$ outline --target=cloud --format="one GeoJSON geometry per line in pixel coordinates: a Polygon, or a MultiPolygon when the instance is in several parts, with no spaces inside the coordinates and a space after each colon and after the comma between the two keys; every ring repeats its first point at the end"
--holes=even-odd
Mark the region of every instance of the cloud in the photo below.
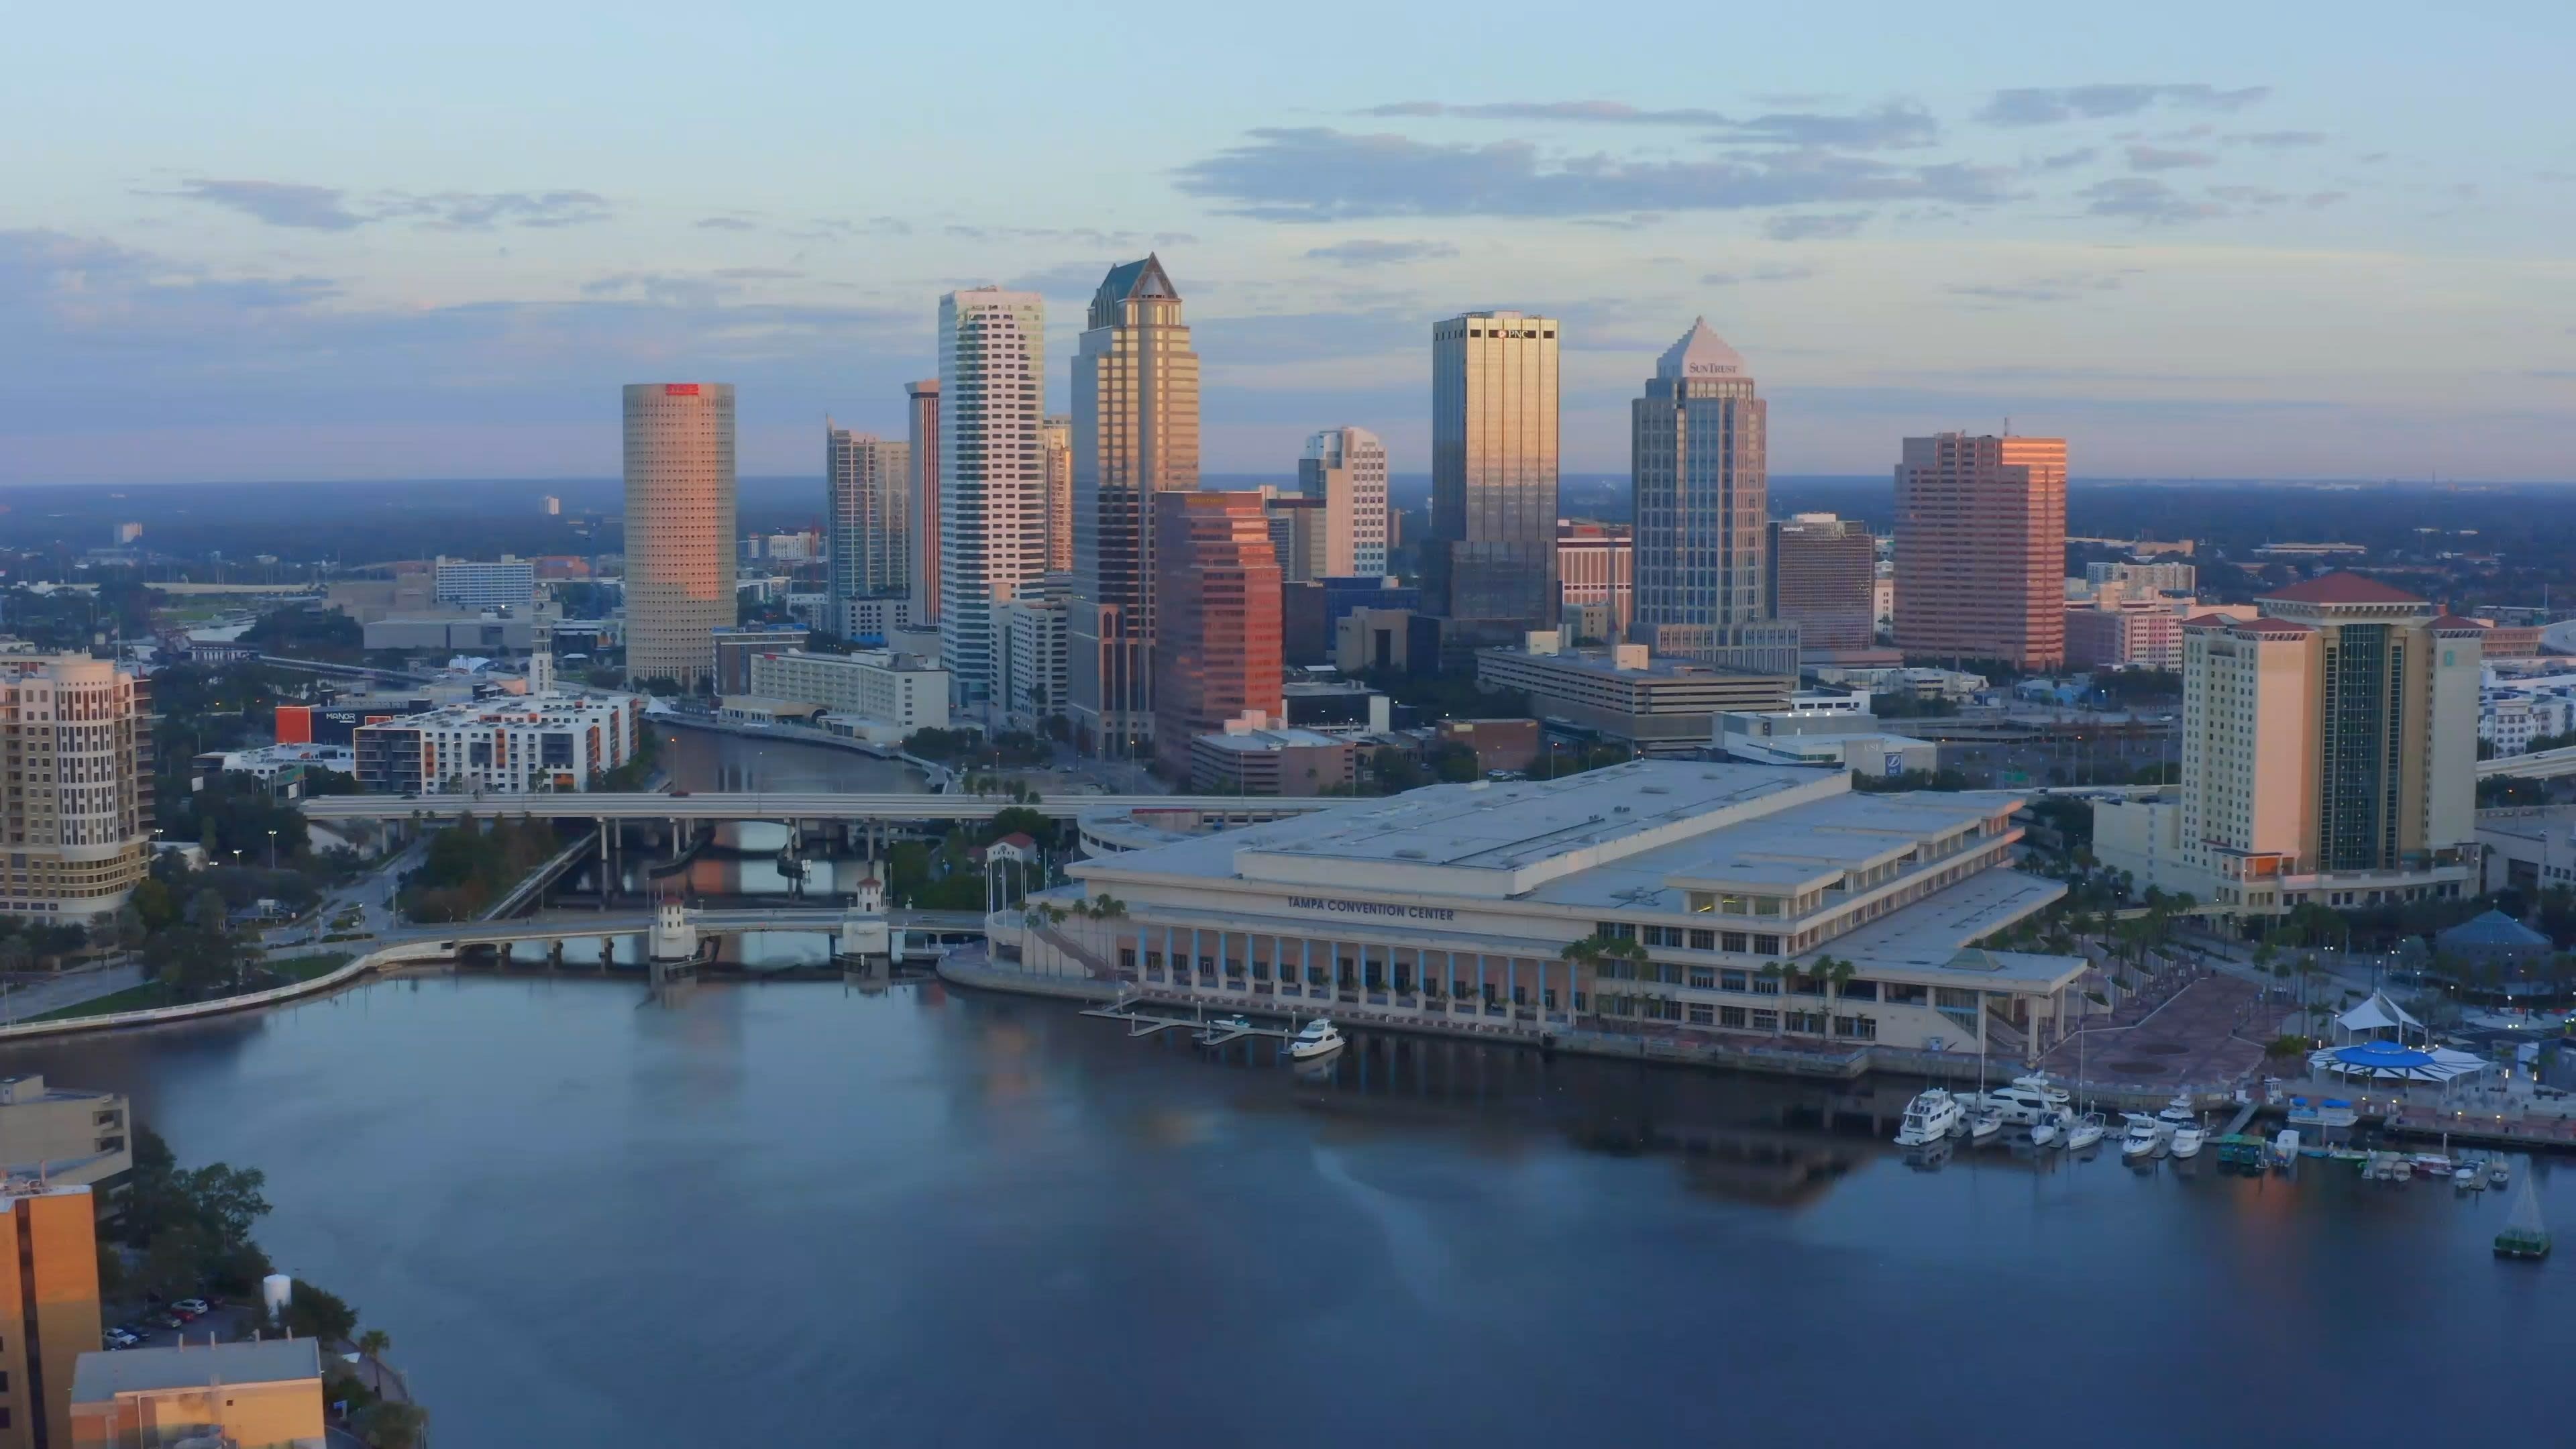
{"type": "Polygon", "coordinates": [[[1943,200],[1979,205],[2007,196],[2007,171],[1958,163],[1905,167],[1818,150],[1700,161],[1630,161],[1595,154],[1543,164],[1534,146],[1517,140],[1475,145],[1439,145],[1388,134],[1361,135],[1325,128],[1263,128],[1251,132],[1244,143],[1178,169],[1175,182],[1184,193],[1226,203],[1233,213],[1269,220],[1306,222],[1397,216],[1601,216],[1643,211],[1727,210],[1886,200],[1943,200]]]}
{"type": "Polygon", "coordinates": [[[1304,254],[1307,259],[1333,262],[1346,267],[1366,267],[1418,260],[1454,257],[1459,253],[1454,245],[1441,242],[1355,239],[1308,250],[1304,254]]]}
{"type": "Polygon", "coordinates": [[[2347,198],[2350,193],[2340,190],[2326,190],[2312,193],[2304,198],[2304,204],[2313,209],[2334,205],[2347,198]]]}
{"type": "Polygon", "coordinates": [[[693,224],[697,229],[704,229],[743,232],[754,231],[758,229],[754,223],[740,218],[725,216],[714,216],[701,219],[693,224]]]}
{"type": "Polygon", "coordinates": [[[2016,284],[1960,284],[1944,288],[1948,294],[1990,305],[2063,302],[2118,289],[2123,281],[2119,274],[2077,273],[2035,278],[2016,284]]]}
{"type": "Polygon", "coordinates": [[[2099,154],[2096,148],[2086,147],[2042,157],[2036,164],[2039,170],[2063,170],[2089,163],[2099,154]]]}
{"type": "Polygon", "coordinates": [[[1699,280],[1703,286],[1730,286],[1745,283],[1780,283],[1807,279],[1817,275],[1812,268],[1801,266],[1767,265],[1745,273],[1714,272],[1703,274],[1699,280]]]}
{"type": "Polygon", "coordinates": [[[1105,261],[1064,263],[1013,278],[1005,284],[1009,289],[1036,292],[1046,297],[1088,300],[1097,292],[1106,275],[1117,262],[1105,261]]]}
{"type": "Polygon", "coordinates": [[[2218,158],[2211,153],[2133,144],[2127,147],[2125,154],[2131,170],[2148,172],[2211,166],[2216,164],[2218,158]]]}
{"type": "Polygon", "coordinates": [[[1765,235],[1775,240],[1787,241],[1846,238],[1856,234],[1872,214],[1867,212],[1811,213],[1781,215],[1771,218],[1764,226],[1765,235]]]}
{"type": "Polygon", "coordinates": [[[2250,133],[2232,133],[2222,138],[2227,144],[2246,145],[2270,149],[2287,149],[2322,145],[2329,139],[2324,132],[2299,130],[2282,130],[2250,133]]]}
{"type": "Polygon", "coordinates": [[[243,179],[196,179],[183,181],[174,195],[227,207],[271,225],[292,228],[337,231],[354,229],[376,218],[350,210],[340,189],[303,184],[243,179]]]}
{"type": "Polygon", "coordinates": [[[2210,195],[2233,204],[2251,206],[2267,206],[2283,204],[2292,199],[2287,194],[2267,188],[2247,185],[2226,185],[2208,187],[2210,195]]]}
{"type": "Polygon", "coordinates": [[[1999,89],[1977,114],[1977,119],[1996,126],[2027,126],[2131,115],[2159,105],[2202,110],[2236,111],[2258,103],[2271,93],[2268,85],[2229,90],[2196,84],[2099,84],[2060,88],[1999,89]]]}
{"type": "Polygon", "coordinates": [[[1461,104],[1411,100],[1370,107],[1359,113],[1378,118],[1431,117],[1549,123],[1584,123],[1705,128],[1725,141],[1874,148],[1922,146],[1938,139],[1939,122],[1919,103],[1900,100],[1853,112],[1837,113],[1787,109],[1745,117],[1703,108],[1643,108],[1612,101],[1513,102],[1461,104]]]}
{"type": "Polygon", "coordinates": [[[342,232],[388,219],[418,219],[435,230],[485,230],[504,223],[532,227],[558,227],[606,220],[610,210],[606,199],[588,191],[475,193],[452,192],[418,195],[392,191],[354,205],[340,188],[283,182],[194,178],[183,182],[172,195],[231,208],[273,226],[342,232]]]}
{"type": "Polygon", "coordinates": [[[2214,203],[2192,201],[2163,181],[2137,177],[2124,177],[2099,182],[2078,194],[2087,201],[2086,211],[2095,215],[2132,219],[2145,224],[2173,224],[2222,215],[2225,208],[2214,203]]]}

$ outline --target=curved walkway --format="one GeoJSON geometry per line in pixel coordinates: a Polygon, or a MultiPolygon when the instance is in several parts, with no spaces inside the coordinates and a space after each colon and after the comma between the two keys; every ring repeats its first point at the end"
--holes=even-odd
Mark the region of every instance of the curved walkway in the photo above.
{"type": "Polygon", "coordinates": [[[443,942],[432,940],[381,947],[319,977],[266,990],[182,1005],[24,1023],[0,1028],[0,1043],[71,1034],[157,1026],[258,1009],[332,991],[385,968],[420,960],[443,959],[449,952],[443,942]]]}

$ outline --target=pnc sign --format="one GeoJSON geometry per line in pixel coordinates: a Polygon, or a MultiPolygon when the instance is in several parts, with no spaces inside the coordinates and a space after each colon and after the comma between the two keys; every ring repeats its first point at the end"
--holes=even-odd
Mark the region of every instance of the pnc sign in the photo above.
{"type": "Polygon", "coordinates": [[[700,383],[671,383],[665,385],[665,396],[697,396],[700,392],[700,383]]]}

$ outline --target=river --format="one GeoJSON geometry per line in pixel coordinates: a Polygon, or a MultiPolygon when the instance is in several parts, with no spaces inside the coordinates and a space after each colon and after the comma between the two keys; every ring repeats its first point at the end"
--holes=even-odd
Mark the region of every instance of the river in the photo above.
{"type": "MultiPolygon", "coordinates": [[[[1294,1072],[1247,1045],[1208,1055],[1174,1032],[1140,1042],[1063,1004],[908,985],[726,981],[654,1000],[632,979],[437,977],[395,979],[259,1016],[0,1051],[0,1068],[125,1091],[185,1161],[261,1166],[277,1209],[259,1231],[280,1266],[335,1288],[390,1334],[448,1449],[489,1446],[1100,1443],[1894,1443],[2446,1442],[2555,1428],[2554,1380],[2576,1328],[2575,1264],[2499,1264],[2488,1251],[2506,1195],[2360,1182],[2348,1166],[2309,1160],[2295,1176],[2221,1177],[2212,1158],[2144,1168],[1991,1149],[1914,1169],[1849,1111],[1888,1113],[1912,1085],[1880,1082],[1857,1093],[1460,1043],[1362,1036],[1323,1072],[1294,1072]]],[[[2540,1164],[2556,1229],[2576,1232],[2576,1174],[2540,1164]]]]}

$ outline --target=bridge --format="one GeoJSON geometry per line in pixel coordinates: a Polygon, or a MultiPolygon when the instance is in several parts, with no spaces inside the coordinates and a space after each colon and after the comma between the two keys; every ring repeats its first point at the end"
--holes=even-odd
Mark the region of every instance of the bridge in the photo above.
{"type": "MultiPolygon", "coordinates": [[[[625,910],[600,913],[569,913],[552,918],[403,925],[378,934],[369,948],[425,942],[459,945],[502,945],[517,942],[649,933],[655,923],[654,910],[625,910]]],[[[842,907],[767,908],[769,907],[690,909],[687,920],[703,933],[723,934],[755,930],[837,932],[851,913],[842,907]]],[[[897,909],[886,913],[885,922],[895,929],[935,933],[982,933],[987,925],[984,912],[897,909]]]]}
{"type": "MultiPolygon", "coordinates": [[[[301,801],[304,816],[311,821],[446,819],[469,813],[486,818],[525,816],[596,821],[751,820],[984,820],[1018,803],[1003,795],[814,792],[589,792],[492,795],[444,794],[404,797],[377,795],[329,796],[301,801]]],[[[1349,802],[1335,798],[1174,795],[1065,795],[1043,797],[1027,807],[1053,819],[1069,819],[1104,811],[1155,810],[1194,811],[1215,823],[1253,823],[1322,809],[1349,802]]]]}
{"type": "Polygon", "coordinates": [[[2576,746],[2478,761],[2475,768],[2478,779],[2502,777],[2547,778],[2576,775],[2576,746]]]}

